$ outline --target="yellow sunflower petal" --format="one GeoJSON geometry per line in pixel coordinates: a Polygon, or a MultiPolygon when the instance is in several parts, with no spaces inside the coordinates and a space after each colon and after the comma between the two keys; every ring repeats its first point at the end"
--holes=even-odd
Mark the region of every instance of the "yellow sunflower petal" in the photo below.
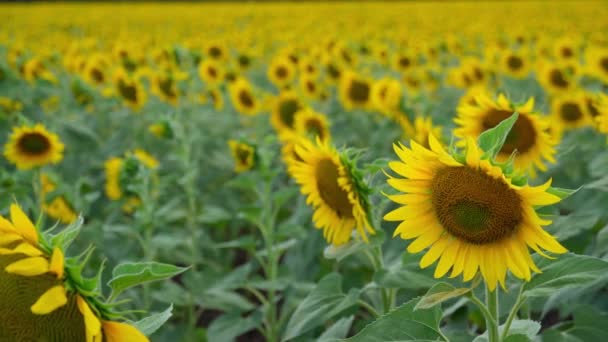
{"type": "Polygon", "coordinates": [[[11,220],[18,233],[22,235],[26,239],[34,244],[38,243],[38,232],[33,224],[20,207],[15,204],[11,204],[10,209],[11,220]]]}
{"type": "Polygon", "coordinates": [[[46,291],[36,302],[31,308],[32,313],[39,315],[46,315],[67,304],[68,299],[67,298],[66,291],[63,285],[58,285],[46,291]]]}
{"type": "Polygon", "coordinates": [[[77,305],[84,319],[85,325],[86,336],[87,342],[94,342],[101,337],[101,322],[89,306],[89,305],[81,296],[77,296],[77,305]]]}
{"type": "Polygon", "coordinates": [[[420,267],[425,268],[429,266],[435,262],[442,254],[450,241],[450,237],[447,234],[443,236],[442,235],[441,239],[434,243],[424,256],[420,259],[420,267]]]}
{"type": "Polygon", "coordinates": [[[446,248],[442,254],[434,273],[434,277],[437,278],[443,277],[449,270],[453,265],[457,254],[461,244],[455,241],[446,248]]]}
{"type": "Polygon", "coordinates": [[[20,275],[25,276],[35,276],[43,274],[49,272],[49,264],[46,258],[42,257],[31,257],[18,260],[6,266],[5,271],[8,273],[20,275]]]}
{"type": "Polygon", "coordinates": [[[107,321],[103,321],[103,331],[106,342],[145,342],[149,341],[147,337],[133,326],[123,323],[107,321]]]}
{"type": "Polygon", "coordinates": [[[6,248],[0,248],[0,255],[25,254],[24,255],[31,257],[40,256],[44,253],[37,248],[26,242],[22,242],[16,247],[12,249],[6,248]]]}
{"type": "Polygon", "coordinates": [[[56,274],[58,279],[62,279],[64,275],[64,255],[60,248],[55,247],[52,254],[49,269],[49,271],[56,274]]]}

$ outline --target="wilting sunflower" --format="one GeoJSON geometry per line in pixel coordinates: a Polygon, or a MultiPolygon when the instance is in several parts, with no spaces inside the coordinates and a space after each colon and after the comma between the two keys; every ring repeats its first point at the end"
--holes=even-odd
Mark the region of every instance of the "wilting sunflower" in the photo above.
{"type": "Polygon", "coordinates": [[[294,91],[284,91],[275,99],[271,115],[271,123],[275,129],[279,137],[284,140],[292,138],[296,132],[295,129],[295,120],[296,114],[304,107],[294,91]]]}
{"type": "Polygon", "coordinates": [[[324,114],[316,112],[311,108],[306,108],[299,111],[295,117],[294,124],[295,130],[299,135],[307,137],[313,140],[318,139],[325,141],[331,139],[328,120],[324,114]]]}
{"type": "Polygon", "coordinates": [[[519,105],[513,104],[501,93],[496,100],[482,94],[476,98],[477,105],[463,105],[457,108],[458,116],[454,120],[458,126],[454,131],[454,135],[461,138],[470,137],[476,138],[483,132],[494,127],[509,117],[515,112],[519,113],[518,118],[506,139],[505,143],[495,159],[500,162],[506,162],[516,150],[516,154],[514,164],[516,169],[534,176],[537,169],[543,171],[547,170],[545,162],[555,163],[555,146],[557,142],[548,134],[549,123],[546,118],[534,112],[534,101],[531,97],[525,104],[519,105]]]}
{"type": "Polygon", "coordinates": [[[240,113],[247,115],[254,115],[258,113],[260,105],[253,92],[252,86],[246,79],[242,78],[238,78],[237,80],[229,85],[229,91],[232,103],[235,109],[240,113]]]}
{"type": "Polygon", "coordinates": [[[228,142],[235,164],[234,168],[235,172],[239,173],[250,170],[255,166],[256,158],[256,151],[255,146],[253,146],[244,142],[235,140],[229,140],[228,142]]]}
{"type": "Polygon", "coordinates": [[[268,78],[277,88],[282,89],[284,88],[294,79],[296,72],[295,66],[291,63],[289,59],[285,57],[277,57],[272,60],[268,68],[267,73],[268,78]]]}
{"type": "Polygon", "coordinates": [[[50,243],[49,239],[39,232],[27,216],[16,204],[10,206],[10,221],[0,216],[0,292],[2,297],[0,301],[0,341],[96,341],[119,342],[144,342],[149,340],[134,327],[125,323],[111,321],[109,316],[116,317],[111,305],[106,304],[96,288],[98,283],[81,277],[81,260],[65,260],[62,246],[50,243]]]}
{"type": "Polygon", "coordinates": [[[504,73],[512,77],[520,79],[524,78],[529,75],[530,70],[530,66],[529,57],[522,53],[513,51],[508,51],[502,56],[501,61],[501,68],[504,73]]]}
{"type": "Polygon", "coordinates": [[[598,78],[604,82],[604,83],[608,83],[608,48],[590,47],[586,50],[585,57],[586,62],[585,65],[588,73],[591,77],[598,78]]]}
{"type": "Polygon", "coordinates": [[[128,75],[124,69],[120,68],[114,74],[113,78],[116,91],[119,97],[123,99],[124,103],[134,111],[138,111],[142,108],[146,101],[146,93],[141,83],[134,78],[128,75]]]}
{"type": "Polygon", "coordinates": [[[9,139],[4,148],[4,156],[19,169],[24,170],[42,166],[49,164],[55,164],[62,160],[63,156],[64,146],[57,135],[48,131],[42,124],[37,124],[32,127],[26,126],[14,127],[9,139]]]}
{"type": "Polygon", "coordinates": [[[372,85],[371,80],[369,80],[350,71],[343,73],[339,87],[339,92],[340,100],[345,109],[350,110],[357,108],[367,108],[371,105],[372,95],[371,97],[372,85]]]}
{"type": "Polygon", "coordinates": [[[350,240],[353,230],[357,231],[361,239],[368,241],[368,234],[375,234],[369,222],[369,204],[367,198],[368,189],[367,189],[351,161],[344,155],[339,154],[328,142],[321,142],[318,138],[315,144],[306,139],[300,139],[294,149],[298,158],[289,159],[289,172],[301,187],[301,192],[307,196],[307,201],[314,209],[313,220],[316,227],[323,230],[324,237],[328,243],[335,245],[342,245],[350,240]]]}
{"type": "Polygon", "coordinates": [[[452,268],[451,278],[463,274],[464,281],[469,281],[480,271],[489,289],[493,291],[499,282],[504,289],[507,270],[520,279],[531,280],[531,271],[540,272],[530,256],[528,247],[545,256],[541,248],[554,253],[563,253],[567,250],[540,226],[551,223],[539,217],[534,207],[558,203],[560,198],[548,192],[550,181],[540,186],[516,185],[510,175],[506,173],[492,161],[484,158],[484,153],[471,137],[467,138],[466,155],[456,156],[448,154],[434,137],[429,135],[430,151],[412,140],[410,149],[402,145],[394,145],[395,151],[401,160],[389,163],[391,169],[405,178],[391,178],[387,181],[394,189],[405,193],[388,197],[402,206],[385,215],[384,219],[388,221],[401,221],[394,234],[404,239],[415,239],[406,249],[411,253],[418,253],[430,246],[419,265],[424,268],[439,260],[434,274],[436,278],[442,277],[452,268]]]}
{"type": "Polygon", "coordinates": [[[223,67],[216,60],[210,59],[206,59],[199,64],[198,71],[199,77],[210,86],[214,86],[224,81],[225,76],[225,71],[223,67]]]}
{"type": "Polygon", "coordinates": [[[576,85],[575,75],[563,64],[546,63],[541,65],[538,71],[538,80],[547,92],[554,94],[561,94],[572,90],[576,85]]]}
{"type": "Polygon", "coordinates": [[[580,128],[586,126],[591,125],[593,121],[591,116],[588,112],[586,107],[585,96],[582,92],[574,92],[553,98],[551,105],[551,113],[553,127],[556,131],[556,134],[560,134],[566,130],[580,128]]]}

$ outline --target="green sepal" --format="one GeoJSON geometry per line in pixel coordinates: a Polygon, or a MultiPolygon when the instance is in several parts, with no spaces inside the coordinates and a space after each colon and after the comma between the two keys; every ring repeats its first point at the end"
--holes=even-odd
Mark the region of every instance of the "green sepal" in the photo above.
{"type": "Polygon", "coordinates": [[[503,146],[507,138],[507,137],[518,118],[519,114],[516,112],[508,118],[500,122],[499,124],[492,128],[483,132],[478,138],[478,145],[484,152],[485,159],[494,159],[503,146]]]}
{"type": "Polygon", "coordinates": [[[546,191],[546,192],[559,197],[562,201],[563,200],[569,197],[579,191],[582,187],[580,187],[576,189],[569,189],[554,187],[549,187],[546,191]]]}

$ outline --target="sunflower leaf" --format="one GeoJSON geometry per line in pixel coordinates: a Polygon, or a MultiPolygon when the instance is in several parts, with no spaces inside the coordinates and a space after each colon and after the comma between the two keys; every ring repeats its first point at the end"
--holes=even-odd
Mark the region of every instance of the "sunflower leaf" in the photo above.
{"type": "Polygon", "coordinates": [[[439,323],[441,319],[441,309],[437,306],[430,309],[422,309],[414,311],[416,304],[420,298],[415,298],[397,308],[385,315],[380,317],[375,321],[367,326],[356,335],[343,341],[355,342],[370,341],[434,341],[442,339],[440,334],[439,323]]]}
{"type": "Polygon", "coordinates": [[[444,282],[440,282],[431,287],[425,295],[419,301],[414,308],[414,312],[420,309],[428,309],[448,300],[461,296],[471,291],[471,288],[457,288],[450,284],[444,282]]]}
{"type": "Polygon", "coordinates": [[[554,195],[558,196],[559,198],[563,200],[569,197],[579,191],[582,187],[580,187],[576,189],[569,189],[553,187],[549,187],[546,191],[547,192],[554,195]]]}
{"type": "Polygon", "coordinates": [[[172,265],[153,262],[145,262],[143,263],[126,263],[116,266],[113,271],[113,278],[108,282],[108,286],[112,289],[112,293],[111,298],[115,298],[126,289],[142,284],[154,281],[168,279],[184,272],[189,269],[172,265]]]}
{"type": "Polygon", "coordinates": [[[483,132],[479,137],[478,140],[479,147],[488,155],[492,158],[494,158],[502,148],[513,126],[517,120],[519,115],[516,111],[515,113],[508,118],[500,122],[499,124],[492,128],[483,132]]]}
{"type": "Polygon", "coordinates": [[[171,318],[173,309],[173,305],[170,305],[167,309],[159,313],[153,314],[132,324],[139,330],[147,336],[151,335],[155,332],[171,318]]]}

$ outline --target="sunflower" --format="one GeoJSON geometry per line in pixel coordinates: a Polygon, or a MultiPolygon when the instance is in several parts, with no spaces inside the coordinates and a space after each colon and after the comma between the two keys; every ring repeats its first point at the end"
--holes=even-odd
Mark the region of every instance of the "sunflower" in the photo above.
{"type": "Polygon", "coordinates": [[[416,56],[411,53],[412,52],[403,51],[394,55],[392,63],[393,65],[393,69],[398,71],[404,73],[415,67],[418,63],[416,56]]]}
{"type": "Polygon", "coordinates": [[[165,73],[156,73],[152,78],[151,87],[151,91],[156,95],[163,101],[168,103],[172,105],[176,105],[179,97],[179,93],[177,89],[175,80],[171,74],[165,73]]]}
{"type": "Polygon", "coordinates": [[[229,91],[232,103],[236,110],[240,113],[247,115],[254,115],[258,113],[260,105],[253,92],[251,84],[246,79],[242,78],[238,78],[237,80],[229,85],[229,91]]]}
{"type": "Polygon", "coordinates": [[[43,204],[43,210],[50,218],[56,219],[60,222],[64,224],[68,224],[72,223],[77,220],[77,215],[74,210],[71,206],[66,200],[63,196],[56,197],[47,204],[43,204]]]}
{"type": "Polygon", "coordinates": [[[352,164],[345,156],[340,154],[327,142],[321,142],[318,138],[315,144],[306,139],[300,139],[294,148],[296,154],[301,160],[295,158],[289,159],[289,172],[301,187],[301,192],[307,196],[307,201],[314,209],[313,220],[316,227],[323,230],[324,237],[328,243],[335,245],[342,245],[350,240],[352,232],[356,230],[361,239],[368,242],[368,234],[375,234],[369,220],[369,204],[367,198],[368,190],[352,164]]]}
{"type": "Polygon", "coordinates": [[[221,111],[224,107],[224,99],[221,91],[217,88],[210,88],[203,92],[199,98],[201,103],[210,103],[217,112],[221,111]]]}
{"type": "Polygon", "coordinates": [[[228,49],[224,45],[217,42],[210,42],[204,47],[204,51],[205,55],[211,59],[217,60],[218,61],[226,59],[228,56],[228,49]]]}
{"type": "Polygon", "coordinates": [[[306,75],[310,77],[315,78],[319,75],[320,71],[313,59],[309,57],[305,57],[307,58],[302,58],[298,66],[299,66],[300,74],[302,75],[306,75]]]}
{"type": "Polygon", "coordinates": [[[595,118],[597,124],[597,128],[599,132],[606,134],[608,134],[608,96],[604,95],[600,99],[598,107],[599,111],[600,114],[595,118]]]}
{"type": "Polygon", "coordinates": [[[586,107],[585,96],[582,92],[574,92],[553,98],[551,105],[551,110],[554,127],[558,135],[567,130],[579,128],[586,126],[591,125],[593,121],[591,116],[588,112],[586,107]]]}
{"type": "Polygon", "coordinates": [[[107,197],[112,200],[119,200],[122,196],[122,191],[120,183],[120,175],[122,168],[124,162],[122,158],[114,157],[109,159],[104,163],[105,175],[106,176],[105,191],[107,197]]]}
{"type": "Polygon", "coordinates": [[[570,37],[564,37],[555,42],[554,49],[554,54],[558,59],[565,60],[577,60],[579,55],[579,44],[575,40],[570,37]]]}
{"type": "Polygon", "coordinates": [[[585,53],[586,66],[587,72],[591,77],[598,78],[604,82],[604,83],[608,83],[608,48],[593,47],[589,47],[585,53]]]}
{"type": "Polygon", "coordinates": [[[538,73],[538,80],[547,92],[553,94],[561,94],[573,90],[576,85],[575,75],[570,72],[567,67],[563,64],[545,63],[540,66],[538,73]]]}
{"type": "Polygon", "coordinates": [[[4,156],[11,162],[15,164],[18,169],[25,170],[50,164],[56,164],[62,160],[63,156],[64,146],[57,135],[48,131],[42,124],[37,124],[32,127],[26,126],[14,127],[9,139],[4,148],[4,156]]]}
{"type": "Polygon", "coordinates": [[[271,115],[271,123],[277,132],[277,133],[281,139],[290,139],[295,133],[295,122],[296,114],[298,114],[303,107],[302,103],[294,92],[290,91],[284,91],[275,99],[271,115]]]}
{"type": "Polygon", "coordinates": [[[416,116],[414,122],[414,126],[415,134],[412,139],[426,148],[428,148],[429,135],[439,138],[442,136],[441,132],[443,127],[434,125],[430,116],[416,116]]]}
{"type": "Polygon", "coordinates": [[[3,113],[10,114],[22,111],[23,107],[23,105],[20,101],[9,98],[8,97],[0,96],[0,113],[3,113]]]}
{"type": "Polygon", "coordinates": [[[83,71],[84,75],[84,79],[90,83],[95,85],[99,85],[103,84],[107,81],[108,77],[106,71],[110,63],[103,57],[98,55],[92,57],[87,60],[83,71]]]}
{"type": "Polygon", "coordinates": [[[0,303],[0,341],[77,341],[144,342],[149,340],[138,330],[129,324],[111,321],[109,316],[116,317],[116,313],[111,312],[113,304],[106,304],[96,289],[98,281],[83,278],[81,274],[82,265],[80,260],[65,259],[62,246],[50,243],[45,235],[40,234],[28,217],[16,204],[10,206],[10,221],[0,216],[0,285],[2,296],[0,303]]]}
{"type": "Polygon", "coordinates": [[[350,110],[357,108],[367,108],[371,105],[372,95],[371,97],[372,84],[370,80],[349,71],[344,73],[340,81],[339,92],[340,100],[345,109],[350,110]]]}
{"type": "Polygon", "coordinates": [[[528,57],[522,53],[513,51],[507,51],[501,58],[501,68],[504,74],[508,75],[514,78],[521,79],[525,78],[530,72],[530,63],[528,57]]]}
{"type": "Polygon", "coordinates": [[[199,64],[198,71],[199,77],[205,82],[209,85],[213,86],[217,85],[223,81],[225,77],[225,71],[222,67],[220,63],[215,60],[211,59],[207,59],[199,64]]]}
{"type": "Polygon", "coordinates": [[[322,141],[330,140],[331,137],[328,120],[325,114],[319,113],[308,107],[299,111],[295,116],[294,125],[295,131],[300,135],[313,139],[318,139],[322,141]]]}
{"type": "Polygon", "coordinates": [[[393,148],[401,160],[389,163],[390,168],[405,179],[390,177],[388,183],[395,189],[405,193],[388,197],[402,206],[385,215],[384,220],[401,222],[393,234],[405,239],[415,239],[406,249],[411,253],[417,253],[430,247],[419,263],[423,269],[439,260],[434,274],[436,278],[442,277],[452,268],[451,278],[463,274],[464,281],[469,281],[480,271],[489,289],[493,292],[499,282],[504,289],[507,270],[520,279],[531,280],[531,271],[540,272],[529,254],[528,247],[547,257],[541,248],[554,253],[563,253],[567,250],[540,226],[551,223],[540,218],[534,207],[558,203],[560,198],[548,192],[550,181],[540,186],[516,185],[513,179],[491,160],[485,159],[486,154],[475,143],[472,137],[467,138],[465,155],[456,156],[448,154],[434,136],[429,135],[430,151],[412,140],[410,149],[397,143],[393,148]]]}
{"type": "Polygon", "coordinates": [[[320,83],[316,78],[309,76],[302,75],[299,79],[299,84],[301,92],[305,98],[312,100],[318,100],[322,91],[320,83]]]}
{"type": "Polygon", "coordinates": [[[288,58],[279,57],[273,59],[270,64],[268,68],[267,74],[268,78],[277,88],[282,89],[286,87],[294,78],[296,73],[296,70],[293,64],[288,58]]]}
{"type": "Polygon", "coordinates": [[[525,104],[519,105],[513,104],[501,93],[496,100],[482,94],[476,98],[477,105],[464,105],[457,108],[458,115],[454,120],[458,127],[454,131],[454,135],[461,138],[470,137],[476,138],[483,132],[496,126],[515,112],[520,114],[496,158],[500,162],[506,162],[516,150],[517,152],[514,163],[516,169],[534,176],[537,170],[546,171],[546,162],[555,163],[555,146],[557,142],[548,134],[549,123],[546,118],[534,112],[534,101],[531,97],[525,104]]]}
{"type": "Polygon", "coordinates": [[[372,103],[377,110],[381,112],[381,113],[390,117],[399,107],[402,97],[402,89],[399,81],[389,78],[383,78],[373,83],[371,93],[372,103]]]}
{"type": "Polygon", "coordinates": [[[114,85],[119,96],[132,110],[139,111],[144,105],[146,101],[146,93],[141,83],[134,78],[128,75],[124,69],[120,68],[115,71],[113,78],[114,80],[114,85]]]}
{"type": "Polygon", "coordinates": [[[256,158],[256,151],[255,146],[240,141],[234,140],[229,140],[228,142],[235,164],[234,168],[235,172],[240,173],[251,169],[255,166],[256,158]]]}

